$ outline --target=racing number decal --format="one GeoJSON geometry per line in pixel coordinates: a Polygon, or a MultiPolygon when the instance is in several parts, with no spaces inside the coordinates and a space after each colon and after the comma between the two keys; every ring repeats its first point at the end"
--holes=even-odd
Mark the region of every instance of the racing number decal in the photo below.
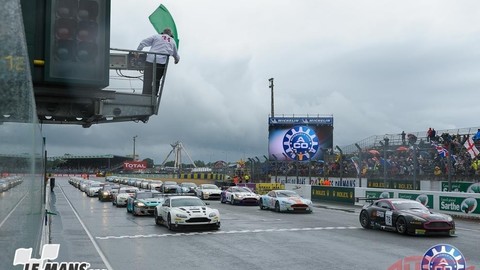
{"type": "Polygon", "coordinates": [[[393,225],[393,221],[392,218],[393,212],[391,211],[386,211],[385,214],[385,224],[389,226],[392,226],[393,225]]]}
{"type": "Polygon", "coordinates": [[[164,40],[167,40],[165,41],[169,42],[171,41],[170,37],[162,36],[164,40]]]}

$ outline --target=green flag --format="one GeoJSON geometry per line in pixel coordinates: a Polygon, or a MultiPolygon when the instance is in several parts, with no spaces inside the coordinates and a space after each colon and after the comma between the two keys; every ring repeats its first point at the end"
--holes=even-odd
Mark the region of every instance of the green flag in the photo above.
{"type": "Polygon", "coordinates": [[[174,36],[174,41],[175,39],[177,46],[177,50],[179,47],[179,41],[178,34],[175,23],[173,18],[169,12],[166,8],[166,7],[161,4],[149,17],[149,19],[151,23],[157,32],[157,33],[161,33],[165,28],[169,28],[171,29],[174,36]]]}

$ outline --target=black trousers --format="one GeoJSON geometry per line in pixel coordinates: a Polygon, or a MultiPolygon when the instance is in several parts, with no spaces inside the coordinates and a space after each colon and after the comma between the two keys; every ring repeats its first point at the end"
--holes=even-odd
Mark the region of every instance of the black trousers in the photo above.
{"type": "MultiPolygon", "coordinates": [[[[153,63],[147,62],[145,62],[144,76],[143,85],[143,89],[142,94],[150,95],[152,94],[153,82],[152,84],[153,78],[153,63]]],[[[164,74],[165,68],[165,64],[156,64],[156,87],[155,94],[157,94],[159,89],[161,79],[164,74]]]]}

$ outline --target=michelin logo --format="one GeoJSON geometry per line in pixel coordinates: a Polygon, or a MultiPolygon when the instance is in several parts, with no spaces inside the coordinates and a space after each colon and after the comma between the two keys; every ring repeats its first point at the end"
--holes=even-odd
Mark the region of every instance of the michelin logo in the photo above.
{"type": "Polygon", "coordinates": [[[43,246],[43,247],[40,259],[32,258],[32,248],[20,248],[16,250],[15,255],[13,262],[13,266],[23,265],[23,270],[89,270],[90,264],[86,262],[52,262],[48,260],[54,260],[58,257],[60,246],[59,244],[47,244],[43,246]]]}

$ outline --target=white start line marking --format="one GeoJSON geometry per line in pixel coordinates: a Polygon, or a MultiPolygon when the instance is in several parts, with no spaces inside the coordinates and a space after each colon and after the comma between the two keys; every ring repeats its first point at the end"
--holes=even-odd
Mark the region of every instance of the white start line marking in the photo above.
{"type": "Polygon", "coordinates": [[[305,228],[271,229],[265,229],[243,230],[221,231],[190,232],[184,233],[175,233],[159,234],[137,235],[111,236],[97,237],[95,238],[101,240],[118,239],[127,239],[165,237],[182,237],[187,236],[210,235],[233,234],[255,233],[272,232],[287,232],[310,231],[333,230],[343,230],[360,229],[360,227],[315,227],[311,228],[305,228]]]}

